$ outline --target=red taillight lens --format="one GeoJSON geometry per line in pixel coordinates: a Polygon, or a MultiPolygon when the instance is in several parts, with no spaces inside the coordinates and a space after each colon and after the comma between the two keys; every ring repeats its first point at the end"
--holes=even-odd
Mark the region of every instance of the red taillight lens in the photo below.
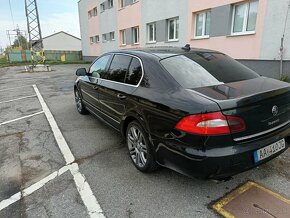
{"type": "Polygon", "coordinates": [[[216,112],[212,113],[202,114],[196,115],[192,115],[185,117],[179,121],[175,127],[176,129],[187,132],[195,134],[204,135],[217,135],[234,133],[243,131],[246,129],[244,121],[240,118],[231,116],[225,116],[220,112],[216,112]]]}

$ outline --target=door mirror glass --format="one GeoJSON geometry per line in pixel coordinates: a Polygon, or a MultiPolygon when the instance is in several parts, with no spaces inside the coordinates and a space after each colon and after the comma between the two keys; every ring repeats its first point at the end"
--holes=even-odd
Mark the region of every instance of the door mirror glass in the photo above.
{"type": "Polygon", "coordinates": [[[85,68],[80,68],[76,71],[76,75],[79,76],[86,76],[87,72],[85,68]]]}

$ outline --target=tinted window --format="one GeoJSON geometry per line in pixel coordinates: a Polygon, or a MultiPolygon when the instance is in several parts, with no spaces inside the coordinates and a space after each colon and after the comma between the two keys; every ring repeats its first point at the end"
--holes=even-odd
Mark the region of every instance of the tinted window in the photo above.
{"type": "Polygon", "coordinates": [[[190,53],[182,55],[175,56],[167,58],[161,61],[162,64],[165,68],[175,79],[178,82],[185,88],[195,88],[200,87],[217,85],[223,83],[228,83],[238,81],[252,79],[260,76],[256,73],[233,59],[225,55],[220,53],[206,52],[199,52],[195,53],[190,53]]]}
{"type": "Polygon", "coordinates": [[[107,73],[104,77],[104,79],[110,80],[118,82],[124,82],[125,78],[126,73],[127,74],[130,62],[131,62],[132,57],[124,55],[115,55],[111,63],[111,65],[108,72],[107,73]]]}
{"type": "Polygon", "coordinates": [[[108,62],[110,58],[110,55],[106,55],[106,56],[101,57],[95,61],[91,67],[90,68],[89,72],[91,75],[91,76],[99,78],[103,76],[105,74],[105,70],[108,62]]]}
{"type": "Polygon", "coordinates": [[[130,65],[129,70],[126,76],[126,81],[125,81],[127,84],[136,85],[138,84],[142,76],[142,69],[141,64],[139,60],[135,58],[134,57],[130,65]]]}

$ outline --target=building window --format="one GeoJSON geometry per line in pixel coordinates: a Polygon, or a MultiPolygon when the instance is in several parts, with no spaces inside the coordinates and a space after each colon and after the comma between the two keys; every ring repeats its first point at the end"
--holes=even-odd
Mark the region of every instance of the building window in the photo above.
{"type": "Polygon", "coordinates": [[[94,36],[94,43],[99,43],[99,35],[95,35],[97,36],[94,36]]]}
{"type": "Polygon", "coordinates": [[[147,25],[147,39],[148,43],[155,43],[156,41],[156,23],[151,23],[147,25]]]}
{"type": "Polygon", "coordinates": [[[88,18],[90,19],[92,16],[92,11],[88,11],[88,18]]]}
{"type": "Polygon", "coordinates": [[[196,16],[195,36],[195,38],[205,38],[209,37],[210,29],[210,17],[211,13],[210,11],[206,11],[206,12],[197,13],[196,16]]]}
{"type": "Polygon", "coordinates": [[[120,39],[121,45],[126,45],[126,31],[125,30],[121,30],[120,33],[120,39]]]}
{"type": "Polygon", "coordinates": [[[106,34],[102,34],[102,41],[105,42],[107,41],[107,35],[106,34]]]}
{"type": "Polygon", "coordinates": [[[105,10],[105,3],[101,3],[103,4],[100,4],[101,10],[101,12],[104,12],[105,10]]]}
{"type": "Polygon", "coordinates": [[[232,35],[247,34],[255,33],[257,15],[258,7],[258,1],[251,1],[246,3],[234,5],[233,11],[232,26],[232,35]]]}
{"type": "Polygon", "coordinates": [[[109,9],[110,8],[114,7],[113,6],[113,0],[108,0],[109,9]]]}
{"type": "Polygon", "coordinates": [[[133,36],[133,44],[139,44],[139,27],[134,27],[132,28],[133,36]]]}
{"type": "Polygon", "coordinates": [[[94,41],[93,37],[90,37],[90,43],[93,44],[94,42],[94,41]]]}
{"type": "Polygon", "coordinates": [[[96,6],[93,10],[93,16],[97,16],[97,8],[96,6]]]}
{"type": "Polygon", "coordinates": [[[119,6],[120,8],[124,8],[125,6],[125,0],[119,0],[119,6]]]}
{"type": "Polygon", "coordinates": [[[135,3],[139,0],[133,0],[133,3],[135,3]]]}
{"type": "Polygon", "coordinates": [[[168,22],[168,41],[177,41],[179,37],[179,19],[177,18],[173,18],[175,19],[169,19],[168,22]]]}
{"type": "Polygon", "coordinates": [[[115,32],[110,32],[109,35],[110,35],[110,39],[111,41],[115,40],[115,32]]]}

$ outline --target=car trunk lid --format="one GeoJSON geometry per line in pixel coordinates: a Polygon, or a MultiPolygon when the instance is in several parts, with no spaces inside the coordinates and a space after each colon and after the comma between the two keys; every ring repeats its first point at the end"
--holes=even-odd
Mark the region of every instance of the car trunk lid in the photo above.
{"type": "Polygon", "coordinates": [[[197,88],[193,89],[203,96],[216,102],[219,106],[223,114],[227,116],[233,116],[241,118],[245,121],[246,127],[245,131],[236,133],[232,133],[233,139],[236,141],[242,141],[247,140],[266,134],[282,127],[290,123],[290,84],[273,79],[262,77],[258,78],[214,86],[197,88]]]}

